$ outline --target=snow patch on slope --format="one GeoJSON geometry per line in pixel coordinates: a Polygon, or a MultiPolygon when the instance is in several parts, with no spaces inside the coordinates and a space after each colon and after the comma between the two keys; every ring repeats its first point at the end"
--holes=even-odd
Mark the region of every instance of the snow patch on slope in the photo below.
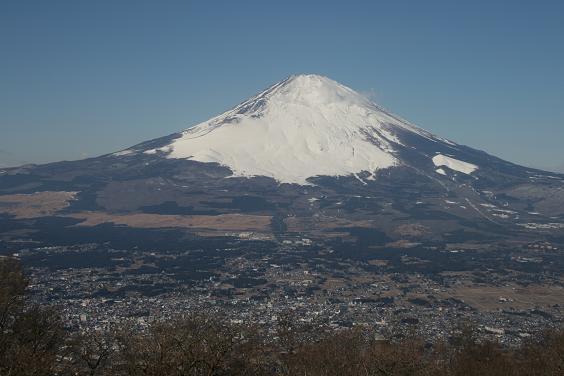
{"type": "Polygon", "coordinates": [[[444,169],[440,168],[438,168],[434,171],[436,171],[436,173],[446,176],[447,174],[444,169]]]}
{"type": "Polygon", "coordinates": [[[445,166],[453,170],[466,174],[470,174],[479,168],[477,166],[467,162],[461,161],[451,157],[440,154],[436,154],[432,159],[432,160],[436,167],[445,166]]]}
{"type": "Polygon", "coordinates": [[[112,155],[117,156],[125,156],[135,154],[135,151],[131,149],[124,149],[126,150],[119,151],[112,154],[112,155]]]}

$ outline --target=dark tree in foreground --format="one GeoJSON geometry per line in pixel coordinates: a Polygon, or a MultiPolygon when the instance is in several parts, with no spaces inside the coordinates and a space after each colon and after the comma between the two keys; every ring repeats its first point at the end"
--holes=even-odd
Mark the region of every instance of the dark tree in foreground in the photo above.
{"type": "Polygon", "coordinates": [[[58,364],[62,356],[62,351],[66,335],[58,315],[53,310],[35,305],[25,304],[25,298],[24,294],[27,282],[17,261],[7,258],[0,260],[0,375],[53,375],[58,369],[58,364]]]}
{"type": "Polygon", "coordinates": [[[128,375],[207,375],[230,374],[255,374],[253,362],[259,366],[258,360],[253,358],[257,349],[254,345],[254,333],[246,328],[240,328],[229,324],[218,318],[200,315],[192,315],[187,317],[177,319],[170,322],[153,324],[146,333],[136,333],[129,330],[124,331],[118,338],[120,354],[121,371],[128,375]]]}

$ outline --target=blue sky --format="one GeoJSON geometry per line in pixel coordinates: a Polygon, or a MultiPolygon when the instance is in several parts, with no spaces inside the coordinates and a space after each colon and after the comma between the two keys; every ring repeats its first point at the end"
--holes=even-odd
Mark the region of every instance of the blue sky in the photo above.
{"type": "Polygon", "coordinates": [[[21,1],[0,1],[0,163],[43,162],[93,156],[117,150],[148,139],[178,131],[224,111],[275,82],[293,73],[315,73],[324,75],[370,95],[383,106],[418,125],[437,134],[524,165],[564,170],[564,1],[292,1],[277,2],[265,1],[21,1]]]}

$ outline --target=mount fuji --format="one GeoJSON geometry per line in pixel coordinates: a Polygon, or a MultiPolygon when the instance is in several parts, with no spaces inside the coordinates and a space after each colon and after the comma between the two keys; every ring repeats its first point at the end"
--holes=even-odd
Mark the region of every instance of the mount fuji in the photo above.
{"type": "Polygon", "coordinates": [[[373,180],[377,171],[395,166],[410,165],[409,161],[402,159],[402,151],[417,150],[417,146],[427,145],[419,154],[419,158],[439,168],[437,173],[445,175],[443,167],[469,175],[478,168],[475,164],[456,159],[453,155],[460,155],[464,158],[478,159],[461,150],[455,143],[433,135],[388,112],[355,91],[328,78],[317,75],[295,75],[274,85],[231,110],[173,136],[171,142],[157,148],[136,147],[116,153],[117,157],[141,152],[160,156],[220,164],[229,168],[235,176],[268,176],[282,183],[309,184],[308,178],[319,176],[355,176],[366,171],[373,180]],[[430,148],[435,152],[430,154],[426,151],[430,148]]]}
{"type": "Polygon", "coordinates": [[[13,240],[14,229],[47,227],[60,229],[58,241],[78,229],[99,229],[102,225],[108,231],[105,236],[115,228],[175,229],[191,236],[254,236],[263,240],[293,236],[354,238],[355,229],[372,229],[384,233],[388,240],[451,241],[458,237],[481,239],[522,236],[541,233],[547,236],[561,236],[564,228],[564,175],[523,167],[430,133],[389,112],[357,92],[326,77],[315,75],[295,75],[275,84],[223,114],[178,133],[145,142],[117,152],[85,160],[25,166],[0,170],[0,217],[8,231],[0,232],[0,240],[7,244],[13,240]]]}

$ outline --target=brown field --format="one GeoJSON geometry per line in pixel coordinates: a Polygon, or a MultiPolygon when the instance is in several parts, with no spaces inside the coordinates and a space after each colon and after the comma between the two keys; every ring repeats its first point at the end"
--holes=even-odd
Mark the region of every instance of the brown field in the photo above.
{"type": "Polygon", "coordinates": [[[39,192],[28,194],[0,195],[0,213],[12,215],[17,219],[21,219],[41,217],[54,215],[59,211],[67,207],[70,201],[75,198],[76,192],[52,191],[39,192]]]}
{"type": "Polygon", "coordinates": [[[402,237],[421,237],[431,232],[430,228],[427,227],[420,224],[404,224],[396,227],[393,231],[396,234],[402,237]]]}
{"type": "Polygon", "coordinates": [[[321,229],[329,229],[337,227],[374,227],[375,225],[374,221],[370,220],[361,220],[355,221],[342,218],[332,217],[290,217],[283,220],[288,227],[288,231],[303,231],[304,228],[309,228],[313,227],[321,229]]]}
{"type": "Polygon", "coordinates": [[[381,266],[386,266],[390,263],[389,262],[388,260],[372,259],[370,260],[369,260],[366,262],[370,265],[381,266]]]}
{"type": "Polygon", "coordinates": [[[488,311],[506,308],[525,309],[530,309],[536,306],[544,306],[564,303],[564,287],[555,285],[533,285],[525,287],[519,286],[479,286],[465,285],[448,290],[451,296],[461,300],[473,307],[483,311],[488,311]]]}
{"type": "Polygon", "coordinates": [[[233,231],[270,232],[271,216],[231,214],[226,214],[214,216],[204,215],[165,215],[138,213],[126,214],[113,214],[102,212],[81,212],[67,215],[69,217],[85,220],[77,225],[80,226],[95,226],[104,223],[111,223],[139,228],[178,228],[201,229],[207,229],[219,231],[233,231]]]}

